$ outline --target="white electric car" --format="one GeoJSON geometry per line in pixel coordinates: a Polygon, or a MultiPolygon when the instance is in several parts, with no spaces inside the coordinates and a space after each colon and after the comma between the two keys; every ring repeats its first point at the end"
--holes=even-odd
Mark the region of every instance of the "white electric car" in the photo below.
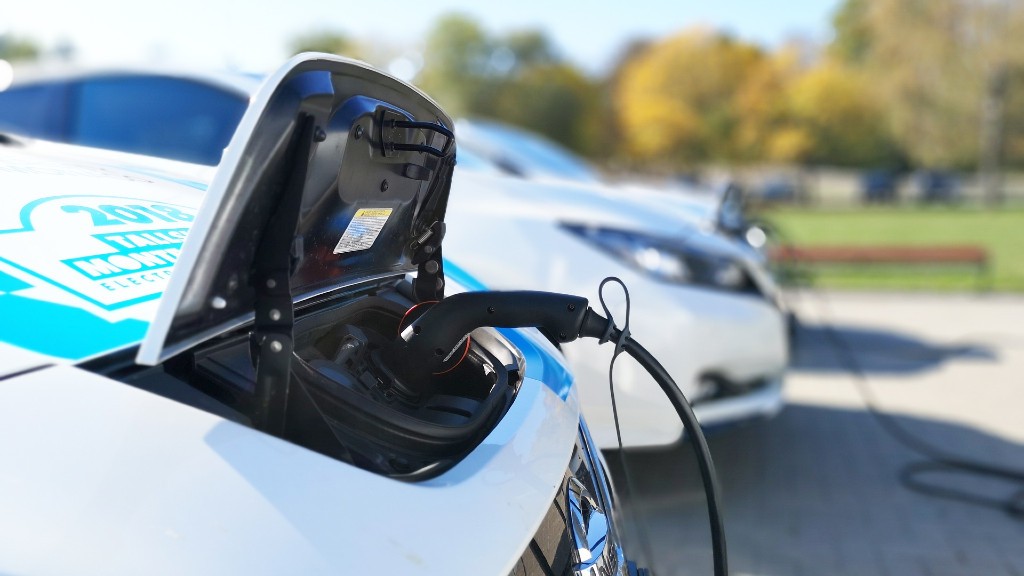
{"type": "Polygon", "coordinates": [[[0,136],[0,505],[0,574],[357,574],[630,575],[642,572],[626,561],[616,533],[612,498],[599,455],[581,418],[576,387],[557,351],[535,330],[475,330],[454,367],[435,373],[404,365],[416,380],[392,379],[393,356],[384,356],[417,301],[435,299],[471,278],[446,272],[435,258],[451,173],[450,118],[414,88],[357,63],[323,55],[295,57],[256,93],[218,169],[65,145],[0,136]]]}
{"type": "MultiPolygon", "coordinates": [[[[632,202],[601,184],[552,179],[528,180],[503,176],[474,154],[461,148],[447,218],[450,226],[445,255],[490,287],[498,290],[516,286],[581,294],[596,302],[598,285],[604,277],[617,276],[628,285],[632,302],[631,325],[679,381],[705,428],[775,415],[783,405],[782,389],[788,358],[787,320],[776,285],[756,252],[711,229],[681,220],[676,211],[660,211],[646,202],[632,202]]],[[[621,361],[616,367],[616,394],[623,446],[649,446],[678,441],[683,428],[656,386],[636,364],[621,361]]],[[[598,444],[606,448],[618,446],[607,373],[610,349],[583,341],[564,351],[581,383],[581,400],[598,444]]]]}
{"type": "MultiPolygon", "coordinates": [[[[789,352],[789,314],[762,252],[748,240],[748,223],[738,221],[734,196],[696,189],[660,189],[633,183],[607,183],[598,171],[564,148],[537,135],[490,120],[457,121],[460,160],[448,218],[455,223],[447,255],[490,286],[498,288],[524,282],[537,289],[569,291],[597,298],[595,288],[606,275],[625,279],[634,302],[631,323],[641,333],[660,335],[649,343],[681,382],[705,428],[773,415],[783,406],[782,388],[789,352]],[[498,231],[500,240],[479,237],[483,229],[498,231]],[[503,214],[492,222],[485,218],[488,213],[503,214]]],[[[633,364],[618,368],[616,397],[625,446],[659,445],[676,441],[682,429],[650,380],[633,364]]],[[[580,396],[598,442],[604,448],[618,445],[606,371],[608,351],[586,343],[565,352],[583,383],[580,396]]]]}

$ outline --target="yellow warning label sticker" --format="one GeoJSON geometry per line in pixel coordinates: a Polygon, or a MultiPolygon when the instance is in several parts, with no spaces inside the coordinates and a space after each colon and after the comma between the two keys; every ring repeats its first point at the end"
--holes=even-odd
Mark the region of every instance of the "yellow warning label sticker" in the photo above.
{"type": "Polygon", "coordinates": [[[356,211],[355,218],[388,218],[392,212],[392,208],[367,208],[356,211]]]}
{"type": "Polygon", "coordinates": [[[393,208],[364,208],[357,211],[335,248],[333,252],[337,254],[351,252],[368,249],[372,246],[392,213],[393,208]]]}

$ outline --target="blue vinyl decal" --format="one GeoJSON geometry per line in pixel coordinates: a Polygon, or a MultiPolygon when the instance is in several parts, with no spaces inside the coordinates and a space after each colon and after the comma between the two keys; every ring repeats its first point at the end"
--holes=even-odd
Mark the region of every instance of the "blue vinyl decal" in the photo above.
{"type": "Polygon", "coordinates": [[[0,261],[104,310],[113,311],[158,298],[163,291],[195,214],[195,208],[147,199],[97,195],[62,195],[36,199],[24,205],[19,213],[20,228],[0,229],[0,261]]]}
{"type": "MultiPolygon", "coordinates": [[[[110,322],[79,308],[24,297],[8,292],[0,292],[0,341],[45,355],[73,360],[79,360],[135,344],[142,339],[149,323],[132,319],[110,322]]],[[[13,278],[0,273],[0,285],[11,286],[5,278],[13,278]]]]}

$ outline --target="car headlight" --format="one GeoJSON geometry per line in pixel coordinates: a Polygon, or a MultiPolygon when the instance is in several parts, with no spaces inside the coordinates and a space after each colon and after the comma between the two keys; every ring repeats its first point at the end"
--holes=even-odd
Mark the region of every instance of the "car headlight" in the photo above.
{"type": "Polygon", "coordinates": [[[629,231],[567,224],[563,224],[563,228],[588,241],[632,267],[640,269],[657,279],[674,283],[700,285],[735,291],[756,291],[748,275],[739,263],[731,258],[709,253],[688,245],[677,239],[657,237],[629,231]]]}

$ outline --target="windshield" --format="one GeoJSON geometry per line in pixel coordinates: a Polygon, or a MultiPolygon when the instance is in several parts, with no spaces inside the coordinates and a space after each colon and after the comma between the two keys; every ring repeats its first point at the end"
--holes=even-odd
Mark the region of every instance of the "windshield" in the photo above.
{"type": "Polygon", "coordinates": [[[241,85],[253,83],[251,78],[240,79],[226,74],[222,83],[211,83],[203,80],[142,73],[105,73],[32,82],[0,91],[0,128],[31,137],[208,165],[217,165],[248,103],[241,85]]]}
{"type": "Polygon", "coordinates": [[[457,168],[460,170],[470,170],[476,172],[480,172],[496,174],[502,174],[502,172],[495,164],[469,149],[458,144],[457,149],[457,168]]]}
{"type": "Polygon", "coordinates": [[[81,81],[74,92],[76,105],[68,130],[69,140],[78,144],[210,165],[217,164],[247,106],[247,100],[238,94],[205,84],[184,79],[149,76],[122,75],[81,81]]]}
{"type": "Polygon", "coordinates": [[[517,175],[529,177],[551,177],[593,183],[601,181],[599,174],[585,161],[561,146],[541,136],[509,126],[493,122],[475,120],[460,123],[457,128],[461,146],[489,158],[503,170],[517,175]]]}

